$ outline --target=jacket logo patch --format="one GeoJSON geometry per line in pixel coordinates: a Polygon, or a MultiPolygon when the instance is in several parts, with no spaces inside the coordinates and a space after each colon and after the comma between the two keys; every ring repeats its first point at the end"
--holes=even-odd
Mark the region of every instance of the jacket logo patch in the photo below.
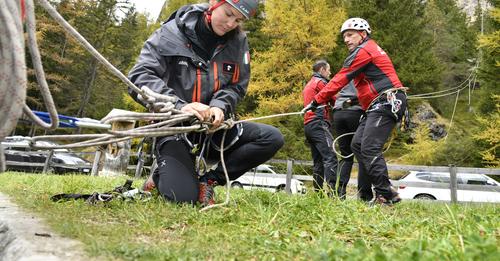
{"type": "Polygon", "coordinates": [[[237,66],[233,63],[223,63],[223,72],[228,73],[233,73],[235,72],[235,68],[237,66]]]}
{"type": "Polygon", "coordinates": [[[188,65],[187,61],[183,60],[182,60],[178,62],[178,65],[182,65],[188,67],[188,65]]]}

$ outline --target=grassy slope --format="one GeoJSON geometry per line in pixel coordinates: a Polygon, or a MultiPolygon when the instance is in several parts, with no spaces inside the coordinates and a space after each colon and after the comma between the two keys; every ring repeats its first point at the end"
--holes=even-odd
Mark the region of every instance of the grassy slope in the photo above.
{"type": "MultiPolygon", "coordinates": [[[[59,193],[89,193],[95,191],[107,191],[124,182],[123,178],[118,179],[78,176],[23,175],[9,173],[0,175],[0,191],[11,196],[15,202],[45,218],[54,229],[64,235],[78,239],[85,243],[90,254],[108,259],[144,260],[197,259],[245,259],[352,260],[500,260],[500,205],[449,205],[423,202],[404,202],[392,208],[384,207],[370,207],[353,200],[340,202],[310,194],[303,196],[292,196],[255,191],[232,191],[232,206],[202,213],[190,206],[166,203],[157,198],[145,203],[114,201],[106,205],[88,205],[82,202],[51,203],[49,196],[59,193]]],[[[223,198],[224,190],[220,189],[217,196],[220,202],[223,198]]]]}

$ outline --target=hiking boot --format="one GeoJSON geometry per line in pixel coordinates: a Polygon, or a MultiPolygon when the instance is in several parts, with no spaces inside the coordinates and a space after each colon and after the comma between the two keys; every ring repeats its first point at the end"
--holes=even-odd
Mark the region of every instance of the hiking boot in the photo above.
{"type": "Polygon", "coordinates": [[[372,206],[379,205],[392,206],[397,203],[401,201],[401,199],[399,196],[399,194],[396,194],[393,198],[389,200],[384,197],[381,195],[376,195],[378,196],[371,201],[370,200],[369,205],[372,206]]]}
{"type": "Polygon", "coordinates": [[[155,181],[154,183],[153,177],[155,173],[156,172],[151,172],[151,173],[148,178],[144,183],[142,187],[142,191],[146,192],[150,192],[154,189],[156,188],[155,181]]]}
{"type": "Polygon", "coordinates": [[[199,189],[198,202],[199,200],[201,206],[203,207],[213,205],[215,204],[215,193],[214,188],[217,184],[217,182],[213,180],[209,180],[206,182],[200,182],[199,185],[199,189]]]}

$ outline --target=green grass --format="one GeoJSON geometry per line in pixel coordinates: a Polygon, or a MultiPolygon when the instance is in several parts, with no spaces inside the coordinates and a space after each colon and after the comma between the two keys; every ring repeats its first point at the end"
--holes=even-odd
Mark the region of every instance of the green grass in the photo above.
{"type": "MultiPolygon", "coordinates": [[[[60,193],[76,193],[105,192],[124,182],[125,178],[110,178],[79,176],[24,175],[7,173],[0,175],[0,191],[9,195],[18,204],[39,214],[59,233],[83,241],[88,254],[106,259],[141,260],[203,259],[216,260],[428,260],[500,260],[499,242],[500,236],[500,205],[488,204],[470,204],[450,205],[439,203],[417,202],[404,202],[394,207],[369,207],[355,200],[349,200],[342,202],[312,194],[289,196],[283,193],[232,190],[230,206],[200,213],[196,207],[167,203],[158,198],[145,202],[133,202],[113,201],[107,204],[89,205],[80,201],[54,203],[49,200],[50,196],[60,193]]],[[[224,189],[217,189],[219,202],[224,198],[224,189]]],[[[142,181],[136,181],[134,185],[139,186],[142,181]]]]}

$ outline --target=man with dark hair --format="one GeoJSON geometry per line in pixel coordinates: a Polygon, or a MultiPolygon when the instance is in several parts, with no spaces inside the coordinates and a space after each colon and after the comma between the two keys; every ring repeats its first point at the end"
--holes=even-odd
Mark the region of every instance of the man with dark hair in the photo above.
{"type": "MultiPolygon", "coordinates": [[[[309,111],[304,114],[304,126],[306,138],[310,145],[312,157],[314,162],[313,171],[314,187],[315,191],[320,191],[323,187],[324,180],[326,179],[327,183],[331,188],[335,188],[337,163],[337,160],[332,148],[333,140],[330,130],[330,106],[325,104],[322,108],[318,108],[315,112],[309,111]]],[[[303,91],[304,105],[308,104],[313,100],[315,95],[320,92],[327,83],[330,75],[330,65],[324,60],[318,60],[313,66],[313,75],[311,79],[305,86],[303,91]]]]}

